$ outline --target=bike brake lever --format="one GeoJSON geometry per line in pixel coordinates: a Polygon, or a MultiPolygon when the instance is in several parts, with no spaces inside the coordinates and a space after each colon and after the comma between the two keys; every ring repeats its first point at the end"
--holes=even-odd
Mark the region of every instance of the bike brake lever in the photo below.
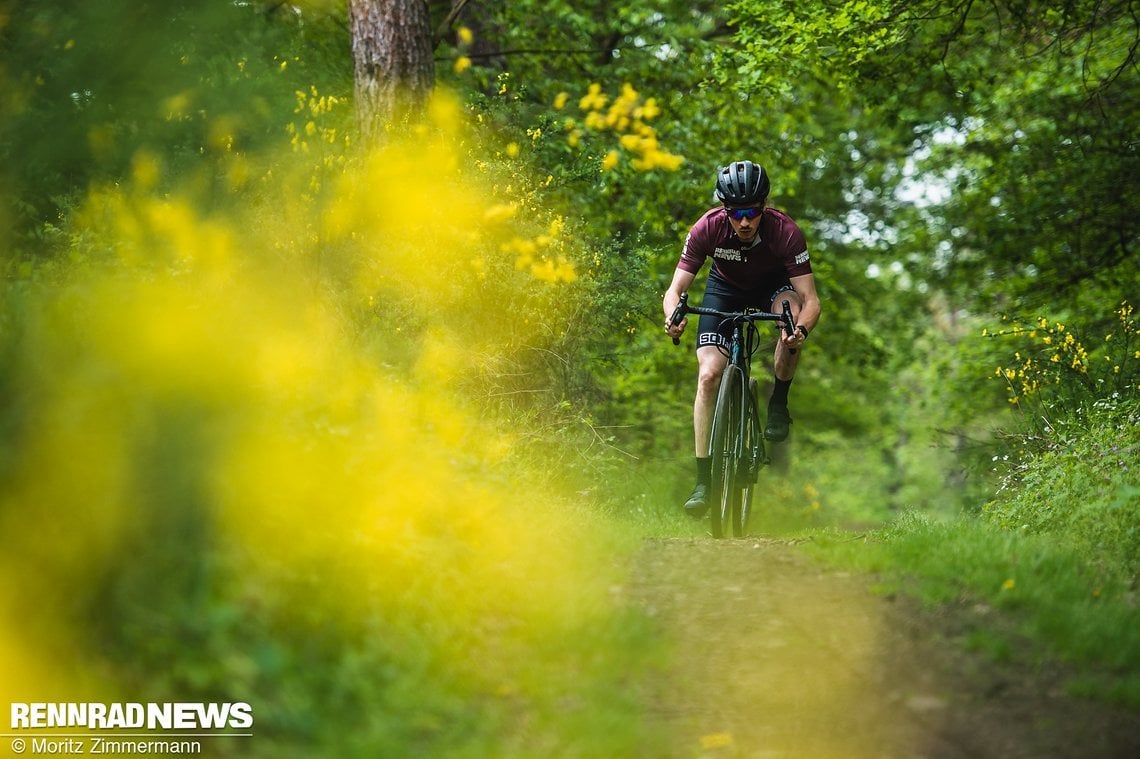
{"type": "MultiPolygon", "coordinates": [[[[678,304],[670,318],[670,326],[676,326],[683,320],[687,303],[687,292],[682,294],[678,304]]],[[[679,337],[673,337],[672,341],[675,346],[679,346],[680,342],[679,337]]]]}
{"type": "MultiPolygon", "coordinates": [[[[795,329],[789,302],[788,300],[783,300],[782,305],[783,327],[788,336],[793,336],[795,333],[795,329]]],[[[788,351],[792,354],[796,354],[796,349],[790,347],[788,351]]]]}

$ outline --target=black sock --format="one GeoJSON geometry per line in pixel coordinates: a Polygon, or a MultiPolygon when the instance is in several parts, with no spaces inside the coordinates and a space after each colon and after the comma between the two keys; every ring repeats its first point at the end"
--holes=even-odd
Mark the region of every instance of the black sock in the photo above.
{"type": "Polygon", "coordinates": [[[706,458],[696,457],[697,484],[702,484],[707,485],[711,484],[711,458],[705,457],[706,458]]]}
{"type": "Polygon", "coordinates": [[[774,378],[774,383],[769,406],[780,406],[787,407],[789,390],[792,380],[782,380],[778,378],[774,378]]]}

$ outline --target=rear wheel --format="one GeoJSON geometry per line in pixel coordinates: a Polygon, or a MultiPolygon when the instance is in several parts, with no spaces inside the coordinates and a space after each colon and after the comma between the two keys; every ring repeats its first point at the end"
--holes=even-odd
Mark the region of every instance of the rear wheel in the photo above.
{"type": "Polygon", "coordinates": [[[742,406],[741,378],[738,370],[730,366],[722,376],[711,427],[710,452],[712,473],[711,506],[711,530],[714,538],[728,537],[740,519],[741,488],[738,479],[738,468],[740,460],[740,425],[742,406]]]}

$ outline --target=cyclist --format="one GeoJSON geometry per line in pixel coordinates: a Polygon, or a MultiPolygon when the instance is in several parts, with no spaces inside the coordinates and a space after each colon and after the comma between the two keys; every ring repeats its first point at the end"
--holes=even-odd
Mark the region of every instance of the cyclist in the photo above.
{"type": "MultiPolygon", "coordinates": [[[[791,422],[787,395],[801,355],[799,350],[819,319],[821,308],[803,232],[785,212],[767,206],[770,182],[764,167],[749,160],[740,160],[718,169],[715,193],[721,204],[707,211],[690,229],[672,280],[663,300],[666,333],[678,338],[686,329],[687,319],[675,326],[668,323],[684,292],[688,290],[707,259],[713,259],[701,306],[723,311],[736,311],[748,307],[780,312],[783,300],[788,300],[796,327],[792,335],[781,332],[774,353],[774,382],[768,408],[765,437],[777,443],[787,439],[791,422]]],[[[698,323],[697,347],[698,381],[693,415],[696,457],[697,484],[684,506],[687,512],[698,517],[706,511],[708,490],[711,483],[711,460],[708,456],[711,423],[721,375],[728,359],[721,350],[727,335],[718,333],[719,319],[703,314],[698,323]]]]}

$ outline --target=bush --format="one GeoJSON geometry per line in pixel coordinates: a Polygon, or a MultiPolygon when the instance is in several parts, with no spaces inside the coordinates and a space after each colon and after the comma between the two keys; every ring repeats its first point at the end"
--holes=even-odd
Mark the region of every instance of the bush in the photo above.
{"type": "Polygon", "coordinates": [[[1140,353],[1133,305],[1123,300],[1108,318],[1094,318],[1077,328],[1041,315],[1028,322],[1002,317],[1006,327],[982,335],[1013,342],[1013,360],[996,368],[995,375],[1008,385],[1009,401],[1020,412],[1021,432],[1007,435],[1009,450],[992,458],[1003,476],[996,496],[984,511],[1000,527],[1036,533],[1058,533],[1134,576],[1137,565],[1140,512],[1140,487],[1134,465],[1140,448],[1140,406],[1136,392],[1140,387],[1140,353]]]}
{"type": "Polygon", "coordinates": [[[1008,467],[996,496],[985,508],[985,514],[1002,527],[1037,533],[1060,533],[1135,575],[1140,559],[1140,482],[1136,463],[1140,458],[1140,401],[1116,398],[1095,402],[1087,409],[1080,407],[1063,422],[1046,424],[1040,434],[1029,439],[1018,459],[994,458],[1008,467]]]}

